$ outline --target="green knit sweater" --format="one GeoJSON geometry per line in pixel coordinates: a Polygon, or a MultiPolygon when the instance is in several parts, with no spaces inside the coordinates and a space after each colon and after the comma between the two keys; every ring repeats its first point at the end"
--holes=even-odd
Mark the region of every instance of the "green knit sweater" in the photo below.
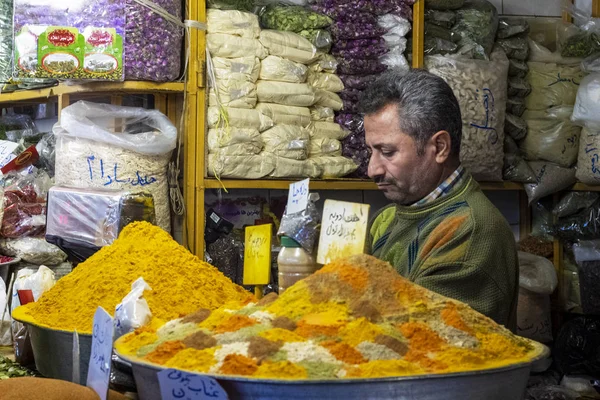
{"type": "Polygon", "coordinates": [[[515,240],[507,221],[486,197],[470,175],[466,174],[458,184],[445,196],[425,205],[409,207],[393,205],[383,208],[374,218],[370,228],[368,242],[371,254],[392,264],[400,274],[413,282],[433,291],[466,303],[476,310],[514,331],[516,327],[516,311],[518,292],[518,263],[515,240]]]}

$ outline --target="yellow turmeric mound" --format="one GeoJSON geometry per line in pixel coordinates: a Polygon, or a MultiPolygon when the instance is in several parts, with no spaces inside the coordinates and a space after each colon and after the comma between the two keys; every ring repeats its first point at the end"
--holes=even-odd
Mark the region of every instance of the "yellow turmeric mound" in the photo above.
{"type": "Polygon", "coordinates": [[[530,361],[543,353],[543,347],[512,333],[464,304],[437,294],[414,284],[398,275],[389,264],[370,256],[360,255],[328,264],[315,274],[295,284],[273,301],[249,304],[239,309],[224,308],[214,311],[201,324],[186,319],[174,320],[155,331],[157,339],[151,344],[140,340],[142,333],[148,337],[148,328],[119,339],[116,344],[117,351],[133,360],[219,375],[242,375],[258,378],[305,379],[369,378],[472,371],[506,366],[530,361]],[[197,337],[201,337],[203,356],[193,360],[184,356],[197,337]],[[168,361],[154,361],[156,353],[168,361]]]}
{"type": "Polygon", "coordinates": [[[115,242],[111,245],[103,248],[56,283],[54,287],[42,295],[38,301],[16,309],[13,314],[18,319],[56,329],[91,333],[93,317],[98,305],[113,315],[116,306],[131,289],[131,283],[141,276],[153,290],[143,293],[154,318],[165,321],[184,316],[200,309],[214,310],[228,302],[249,302],[255,298],[240,286],[233,283],[214,267],[202,261],[172,239],[169,234],[154,225],[144,222],[135,222],[125,227],[115,242]]]}

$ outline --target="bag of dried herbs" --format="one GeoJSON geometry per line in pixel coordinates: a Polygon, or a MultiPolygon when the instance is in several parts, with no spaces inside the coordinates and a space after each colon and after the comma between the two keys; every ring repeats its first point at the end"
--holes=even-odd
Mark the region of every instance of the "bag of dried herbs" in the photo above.
{"type": "Polygon", "coordinates": [[[333,22],[331,18],[327,16],[299,6],[274,5],[270,5],[263,8],[260,14],[260,22],[262,27],[266,29],[271,29],[287,31],[298,33],[305,30],[312,29],[320,29],[328,27],[333,22]]]}
{"type": "Polygon", "coordinates": [[[599,51],[600,51],[600,19],[587,17],[586,14],[569,3],[563,5],[563,10],[572,16],[577,24],[577,28],[575,25],[565,27],[565,31],[572,33],[564,39],[560,41],[561,55],[564,57],[587,57],[599,51]]]}
{"type": "Polygon", "coordinates": [[[254,0],[207,0],[206,5],[207,9],[208,8],[227,10],[252,11],[253,11],[254,7],[254,0]]]}
{"type": "Polygon", "coordinates": [[[13,8],[13,0],[0,0],[0,85],[8,82],[12,74],[11,64],[12,56],[12,48],[13,28],[12,24],[13,8]]]}
{"type": "Polygon", "coordinates": [[[448,29],[452,28],[456,21],[456,14],[452,11],[446,11],[430,9],[426,9],[425,12],[425,21],[432,24],[448,29]]]}
{"type": "Polygon", "coordinates": [[[425,0],[425,7],[436,10],[455,10],[461,8],[465,4],[465,0],[425,0]]]}
{"type": "Polygon", "coordinates": [[[504,39],[523,34],[527,34],[529,31],[529,25],[527,21],[523,19],[509,18],[504,17],[499,19],[498,29],[497,34],[497,39],[504,39]]]}
{"type": "Polygon", "coordinates": [[[463,7],[456,11],[457,21],[452,30],[461,36],[459,43],[459,53],[463,54],[475,59],[481,59],[488,60],[493,47],[498,25],[498,14],[494,5],[485,0],[466,0],[463,7]]]}

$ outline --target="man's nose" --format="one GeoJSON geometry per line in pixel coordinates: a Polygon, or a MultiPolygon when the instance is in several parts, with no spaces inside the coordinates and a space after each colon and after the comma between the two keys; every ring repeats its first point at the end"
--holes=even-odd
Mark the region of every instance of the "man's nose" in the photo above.
{"type": "Polygon", "coordinates": [[[385,171],[382,164],[379,160],[377,155],[375,154],[371,154],[369,161],[367,174],[371,179],[375,179],[377,177],[383,176],[385,173],[385,171]]]}

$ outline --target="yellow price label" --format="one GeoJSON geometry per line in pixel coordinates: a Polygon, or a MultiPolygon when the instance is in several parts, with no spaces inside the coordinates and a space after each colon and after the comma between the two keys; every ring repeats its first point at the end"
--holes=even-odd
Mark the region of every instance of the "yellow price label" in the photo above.
{"type": "Polygon", "coordinates": [[[268,284],[270,280],[271,258],[272,224],[267,224],[263,225],[253,226],[246,227],[245,232],[244,268],[243,281],[243,285],[264,285],[268,284]]]}

